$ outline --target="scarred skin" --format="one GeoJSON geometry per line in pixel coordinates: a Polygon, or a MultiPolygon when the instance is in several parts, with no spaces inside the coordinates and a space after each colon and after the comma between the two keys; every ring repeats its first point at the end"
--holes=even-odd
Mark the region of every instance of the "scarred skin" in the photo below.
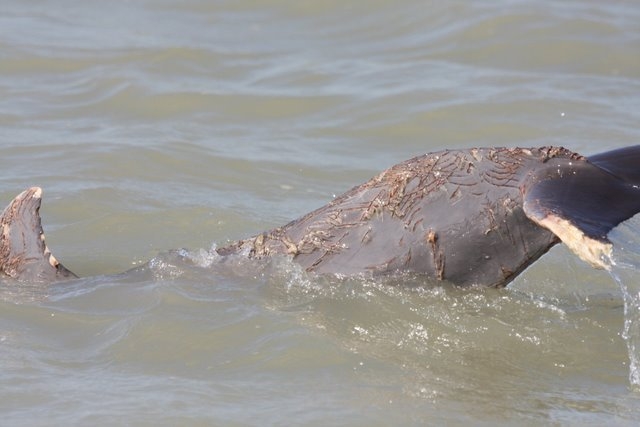
{"type": "MultiPolygon", "coordinates": [[[[289,256],[309,272],[346,275],[404,272],[423,274],[435,281],[447,281],[457,285],[504,286],[557,243],[562,241],[579,257],[597,268],[607,268],[612,246],[606,235],[617,225],[640,212],[640,145],[597,154],[588,159],[561,147],[521,148],[486,148],[444,151],[419,156],[398,164],[338,197],[326,205],[288,224],[217,249],[221,256],[237,254],[257,259],[279,254],[289,256]]],[[[54,258],[45,244],[39,213],[42,191],[36,186],[18,195],[5,210],[0,219],[0,271],[12,278],[29,281],[53,282],[77,277],[54,258]]]]}
{"type": "Polygon", "coordinates": [[[534,171],[551,158],[579,160],[583,157],[564,149],[543,147],[539,149],[499,148],[445,151],[419,156],[396,165],[340,196],[328,204],[286,225],[218,250],[221,255],[244,252],[258,258],[274,254],[292,254],[294,260],[309,271],[350,275],[365,272],[378,274],[399,271],[423,273],[437,280],[445,280],[461,285],[503,286],[560,240],[555,235],[532,222],[523,211],[523,192],[534,171]]]}
{"type": "Polygon", "coordinates": [[[46,245],[39,212],[42,192],[40,188],[33,187],[16,196],[4,211],[0,220],[0,270],[9,277],[32,281],[54,281],[77,277],[56,260],[46,245]]]}

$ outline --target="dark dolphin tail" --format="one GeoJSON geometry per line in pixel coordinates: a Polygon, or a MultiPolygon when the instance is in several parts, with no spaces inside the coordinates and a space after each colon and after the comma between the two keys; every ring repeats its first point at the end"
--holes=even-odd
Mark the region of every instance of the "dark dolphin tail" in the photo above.
{"type": "Polygon", "coordinates": [[[19,280],[35,282],[49,282],[78,277],[57,261],[46,246],[39,210],[41,205],[42,190],[38,187],[33,187],[19,194],[5,209],[0,220],[0,271],[9,276],[19,280]]]}
{"type": "Polygon", "coordinates": [[[524,209],[527,216],[535,222],[556,234],[575,254],[595,267],[608,269],[612,249],[608,236],[609,232],[619,224],[640,212],[640,145],[604,152],[585,159],[551,159],[531,177],[524,192],[524,209]]]}
{"type": "Polygon", "coordinates": [[[589,162],[608,172],[631,185],[640,186],[640,145],[627,147],[606,152],[595,155],[588,158],[589,162]]]}

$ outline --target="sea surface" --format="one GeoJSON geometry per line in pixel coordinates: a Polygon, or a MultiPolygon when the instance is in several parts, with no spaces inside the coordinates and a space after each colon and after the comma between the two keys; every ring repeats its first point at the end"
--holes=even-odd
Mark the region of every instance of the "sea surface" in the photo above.
{"type": "Polygon", "coordinates": [[[45,190],[41,214],[52,253],[83,279],[48,286],[4,281],[0,284],[0,426],[64,426],[471,425],[636,425],[640,420],[640,218],[623,223],[614,233],[616,265],[611,273],[593,270],[559,244],[505,289],[464,289],[430,284],[418,277],[402,276],[384,279],[313,277],[283,257],[261,262],[237,258],[221,260],[210,249],[295,219],[397,162],[429,151],[463,147],[561,145],[586,155],[640,143],[640,4],[636,1],[477,1],[357,0],[327,1],[119,0],[104,1],[2,0],[0,7],[0,205],[4,205],[25,188],[37,185],[45,190]]]}

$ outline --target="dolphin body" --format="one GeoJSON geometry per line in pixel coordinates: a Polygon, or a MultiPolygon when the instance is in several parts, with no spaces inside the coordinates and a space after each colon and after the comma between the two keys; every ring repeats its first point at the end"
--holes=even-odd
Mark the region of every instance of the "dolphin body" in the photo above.
{"type": "MultiPolygon", "coordinates": [[[[596,268],[609,268],[612,245],[607,236],[614,227],[640,212],[640,144],[595,155],[588,158],[561,147],[517,148],[485,148],[440,151],[412,158],[389,168],[365,183],[353,188],[324,206],[285,225],[217,249],[220,255],[244,254],[251,258],[262,258],[274,255],[287,255],[308,271],[323,274],[353,275],[362,273],[383,274],[410,272],[462,286],[503,287],[553,246],[561,241],[582,259],[596,268]]],[[[4,211],[0,220],[0,272],[22,281],[53,282],[77,277],[57,260],[46,246],[39,211],[42,193],[41,188],[33,187],[18,195],[4,211]]]]}

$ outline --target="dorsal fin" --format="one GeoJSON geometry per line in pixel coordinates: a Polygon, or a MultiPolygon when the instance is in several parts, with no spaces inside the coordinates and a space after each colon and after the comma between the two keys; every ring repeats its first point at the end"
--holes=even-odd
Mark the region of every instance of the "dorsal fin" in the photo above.
{"type": "Polygon", "coordinates": [[[608,268],[608,258],[611,254],[611,244],[607,238],[608,234],[614,227],[640,212],[640,190],[637,179],[640,175],[636,166],[640,150],[640,146],[625,149],[594,156],[594,160],[581,160],[561,158],[550,159],[543,167],[533,173],[525,185],[524,194],[524,210],[526,215],[535,222],[553,232],[577,255],[597,268],[608,268]]]}
{"type": "Polygon", "coordinates": [[[39,187],[33,187],[17,195],[0,216],[0,271],[13,278],[26,281],[45,282],[77,277],[58,262],[46,246],[39,213],[42,191],[39,187]]]}

